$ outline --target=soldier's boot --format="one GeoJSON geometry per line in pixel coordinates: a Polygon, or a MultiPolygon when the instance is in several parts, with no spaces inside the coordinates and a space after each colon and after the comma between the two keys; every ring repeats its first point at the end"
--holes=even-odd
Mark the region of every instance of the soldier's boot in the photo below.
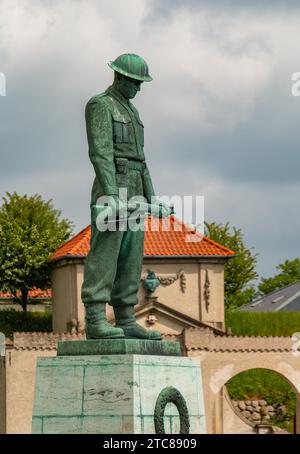
{"type": "Polygon", "coordinates": [[[161,334],[157,331],[149,330],[143,327],[136,322],[135,318],[134,309],[134,305],[127,306],[121,307],[120,306],[114,307],[114,310],[116,322],[116,327],[121,328],[125,334],[125,338],[132,339],[161,340],[161,334]]]}
{"type": "Polygon", "coordinates": [[[86,339],[119,338],[124,338],[124,334],[122,328],[116,328],[109,323],[106,318],[106,303],[93,303],[85,304],[86,339]]]}

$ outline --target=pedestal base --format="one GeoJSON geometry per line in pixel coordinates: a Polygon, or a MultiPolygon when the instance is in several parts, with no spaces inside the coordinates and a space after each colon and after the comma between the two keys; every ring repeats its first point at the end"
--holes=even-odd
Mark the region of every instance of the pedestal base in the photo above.
{"type": "Polygon", "coordinates": [[[57,356],[98,355],[130,354],[149,355],[172,356],[181,356],[180,342],[169,342],[153,340],[123,339],[100,339],[98,340],[88,340],[84,341],[80,340],[76,341],[62,341],[58,342],[57,356]]]}
{"type": "MultiPolygon", "coordinates": [[[[112,349],[98,341],[80,341],[80,345],[76,347],[74,340],[58,347],[58,352],[62,353],[78,351],[76,356],[60,356],[52,358],[39,358],[37,363],[36,384],[32,432],[39,433],[132,434],[177,433],[205,433],[204,405],[199,361],[188,357],[129,354],[113,354],[83,355],[77,350],[90,351],[112,349]],[[89,343],[91,350],[87,349],[89,343]]],[[[172,342],[159,342],[161,351],[178,351],[178,345],[172,342]]],[[[144,351],[151,351],[151,346],[145,346],[145,341],[132,341],[144,343],[144,351]]],[[[137,344],[130,342],[130,348],[137,348],[137,344]]]]}

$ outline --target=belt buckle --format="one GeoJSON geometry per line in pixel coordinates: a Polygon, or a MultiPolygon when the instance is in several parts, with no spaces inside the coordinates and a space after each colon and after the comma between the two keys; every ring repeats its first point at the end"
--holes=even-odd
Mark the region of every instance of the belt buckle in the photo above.
{"type": "Polygon", "coordinates": [[[122,174],[127,174],[128,168],[128,159],[126,158],[115,158],[115,164],[117,173],[122,174]]]}

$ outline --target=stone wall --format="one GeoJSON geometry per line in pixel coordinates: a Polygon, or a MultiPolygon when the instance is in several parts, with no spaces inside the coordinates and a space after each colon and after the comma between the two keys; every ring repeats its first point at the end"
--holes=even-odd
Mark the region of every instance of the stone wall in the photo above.
{"type": "Polygon", "coordinates": [[[282,404],[279,404],[275,406],[268,406],[266,401],[262,400],[256,400],[234,401],[230,399],[228,392],[225,385],[222,390],[223,398],[223,434],[230,434],[290,434],[287,430],[281,428],[271,423],[270,419],[274,410],[275,415],[277,412],[279,418],[283,415],[284,411],[282,404]],[[253,418],[249,417],[247,413],[245,414],[246,407],[248,407],[248,414],[253,415],[258,413],[262,416],[270,416],[269,418],[257,418],[257,415],[253,418]],[[265,411],[261,409],[268,407],[268,412],[264,415],[265,411]]]}
{"type": "MultiPolygon", "coordinates": [[[[233,409],[225,402],[223,391],[227,381],[242,371],[254,368],[264,368],[276,371],[290,382],[296,393],[298,401],[296,414],[300,415],[300,366],[299,357],[294,354],[292,338],[287,337],[277,338],[236,337],[216,334],[209,328],[185,330],[182,337],[178,336],[167,336],[166,339],[181,340],[184,355],[198,358],[202,368],[202,378],[205,402],[206,420],[208,433],[234,433],[229,425],[229,418],[241,433],[253,433],[247,426],[247,421],[240,422],[233,413],[233,409]]],[[[83,335],[77,334],[59,335],[51,333],[15,333],[11,345],[7,345],[4,370],[7,387],[6,392],[6,401],[7,411],[5,432],[10,433],[31,433],[31,420],[35,381],[35,369],[37,357],[47,357],[56,355],[57,341],[61,339],[83,339],[83,335]]],[[[0,421],[6,418],[0,405],[0,421]]],[[[297,422],[297,433],[300,433],[300,422],[298,417],[297,422]]],[[[0,379],[0,392],[5,380],[0,379]]]]}
{"type": "Polygon", "coordinates": [[[257,430],[255,428],[255,424],[250,421],[242,415],[240,411],[236,410],[228,394],[226,387],[224,386],[222,389],[222,394],[223,398],[222,403],[223,425],[223,434],[256,434],[257,430]]]}
{"type": "Polygon", "coordinates": [[[38,357],[43,357],[56,356],[57,344],[57,340],[72,339],[82,339],[81,335],[58,335],[51,333],[15,333],[12,345],[8,344],[6,350],[5,363],[6,393],[6,417],[2,412],[0,415],[0,420],[5,420],[5,433],[14,434],[30,434],[35,385],[35,379],[36,361],[38,357]]]}
{"type": "Polygon", "coordinates": [[[273,419],[279,420],[283,420],[286,412],[286,408],[284,404],[280,403],[275,404],[271,405],[265,400],[248,400],[236,401],[232,400],[233,405],[247,420],[255,422],[267,422],[273,419]]]}
{"type": "Polygon", "coordinates": [[[296,348],[295,343],[292,337],[242,337],[223,335],[218,335],[208,328],[193,328],[184,330],[183,339],[184,348],[188,356],[198,357],[202,367],[207,425],[208,433],[224,433],[224,419],[222,401],[222,389],[230,379],[244,371],[257,368],[267,369],[277,372],[290,383],[296,395],[297,403],[296,433],[300,433],[300,364],[299,360],[300,350],[296,348]]]}
{"type": "Polygon", "coordinates": [[[4,434],[5,433],[6,425],[6,385],[5,364],[5,358],[4,356],[0,356],[0,434],[4,434]]]}

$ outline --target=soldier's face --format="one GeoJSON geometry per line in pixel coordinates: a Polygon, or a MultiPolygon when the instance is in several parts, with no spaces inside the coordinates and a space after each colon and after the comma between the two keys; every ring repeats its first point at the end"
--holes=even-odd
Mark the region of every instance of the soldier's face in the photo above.
{"type": "Polygon", "coordinates": [[[119,81],[119,88],[123,96],[127,99],[131,99],[135,97],[138,91],[140,91],[141,85],[142,82],[125,76],[122,76],[119,81]]]}

